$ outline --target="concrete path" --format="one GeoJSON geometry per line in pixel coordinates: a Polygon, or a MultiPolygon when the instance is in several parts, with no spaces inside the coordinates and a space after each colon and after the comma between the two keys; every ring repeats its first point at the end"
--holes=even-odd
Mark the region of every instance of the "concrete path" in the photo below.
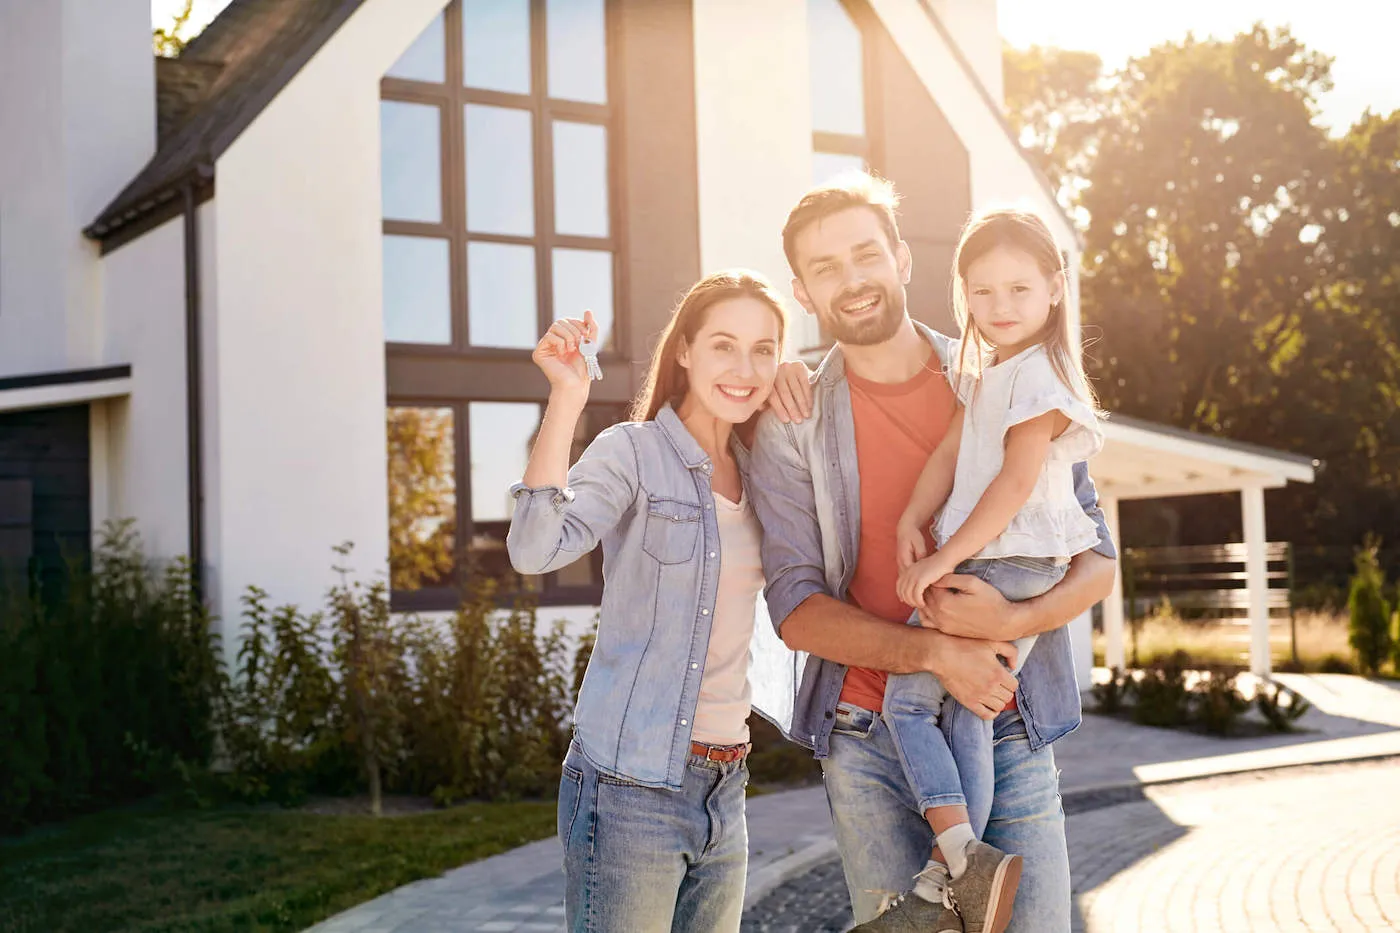
{"type": "MultiPolygon", "coordinates": [[[[1148,788],[1201,778],[1342,761],[1359,761],[1400,756],[1400,684],[1339,675],[1280,675],[1278,679],[1303,694],[1313,705],[1296,734],[1223,740],[1181,731],[1149,728],[1090,714],[1080,730],[1055,745],[1067,812],[1074,813],[1144,799],[1148,788]]],[[[560,931],[563,927],[561,852],[557,839],[549,838],[396,890],[311,928],[316,933],[485,933],[515,931],[560,931]]],[[[748,806],[751,857],[745,907],[752,907],[783,883],[830,863],[836,851],[824,794],[820,786],[752,797],[748,806]]]]}

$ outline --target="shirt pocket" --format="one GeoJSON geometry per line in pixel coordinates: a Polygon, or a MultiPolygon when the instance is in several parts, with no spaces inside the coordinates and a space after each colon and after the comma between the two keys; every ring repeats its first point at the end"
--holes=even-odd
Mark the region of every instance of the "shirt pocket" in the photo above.
{"type": "Polygon", "coordinates": [[[643,541],[643,550],[662,564],[675,564],[685,562],[693,558],[701,531],[701,510],[698,505],[677,500],[661,498],[649,498],[643,541]]]}

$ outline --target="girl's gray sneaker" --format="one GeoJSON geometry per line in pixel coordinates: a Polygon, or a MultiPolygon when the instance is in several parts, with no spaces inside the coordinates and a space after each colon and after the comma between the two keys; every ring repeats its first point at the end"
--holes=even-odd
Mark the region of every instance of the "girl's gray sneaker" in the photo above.
{"type": "Polygon", "coordinates": [[[884,906],[876,918],[852,929],[851,933],[959,933],[964,933],[963,921],[952,906],[947,886],[948,873],[945,866],[938,864],[925,869],[915,876],[916,886],[914,890],[904,892],[884,906]],[[939,900],[929,900],[917,892],[921,886],[925,889],[934,888],[942,892],[939,900]],[[925,880],[932,883],[920,885],[925,880]]]}
{"type": "Polygon", "coordinates": [[[1011,919],[1014,901],[1022,870],[1022,859],[979,841],[969,845],[966,850],[967,866],[962,875],[949,882],[948,890],[951,903],[961,917],[965,933],[1004,933],[1011,919]]]}

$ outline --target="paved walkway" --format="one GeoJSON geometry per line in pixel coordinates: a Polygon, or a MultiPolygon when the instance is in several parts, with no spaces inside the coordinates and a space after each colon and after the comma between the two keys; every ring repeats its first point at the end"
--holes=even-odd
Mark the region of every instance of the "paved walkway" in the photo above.
{"type": "MultiPolygon", "coordinates": [[[[1143,789],[1213,775],[1244,773],[1310,764],[1400,756],[1400,684],[1367,681],[1342,675],[1283,675],[1278,678],[1305,695],[1315,706],[1301,721],[1306,733],[1245,739],[1219,739],[1183,732],[1146,728],[1091,715],[1079,731],[1056,745],[1067,812],[1095,811],[1071,818],[1071,842],[1074,847],[1076,828],[1111,803],[1113,811],[1145,807],[1144,813],[1163,813],[1150,795],[1170,794],[1169,788],[1143,789]]],[[[311,928],[316,933],[473,933],[562,930],[563,917],[559,842],[549,838],[396,890],[311,928]]],[[[823,790],[816,787],[754,797],[748,803],[751,856],[746,906],[752,907],[785,882],[817,869],[828,871],[836,851],[823,790]]],[[[1296,833],[1291,837],[1260,836],[1271,857],[1289,857],[1300,848],[1296,833]]],[[[1230,851],[1223,829],[1202,837],[1221,851],[1230,851]]],[[[1119,842],[1156,837],[1130,830],[1119,842]]],[[[1173,818],[1163,832],[1181,834],[1180,824],[1173,818]]],[[[1128,845],[1135,866],[1142,853],[1128,845]]],[[[1091,919],[1095,906],[1085,901],[1091,919]]]]}

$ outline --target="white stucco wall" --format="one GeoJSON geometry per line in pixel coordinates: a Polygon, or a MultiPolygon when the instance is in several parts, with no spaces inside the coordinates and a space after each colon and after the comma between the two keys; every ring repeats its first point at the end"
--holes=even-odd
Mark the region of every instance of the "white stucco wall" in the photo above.
{"type": "MultiPolygon", "coordinates": [[[[184,244],[183,218],[173,219],[101,259],[104,357],[132,364],[131,396],[105,403],[106,439],[93,435],[94,458],[105,439],[106,490],[96,489],[101,479],[94,459],[94,488],[105,495],[107,517],[135,519],[149,555],[160,560],[188,553],[184,244]]],[[[94,526],[101,524],[94,506],[94,526]]]]}
{"type": "Polygon", "coordinates": [[[985,88],[999,105],[1004,104],[1004,84],[1002,56],[1002,42],[997,23],[997,0],[930,0],[930,5],[950,32],[985,88]]]}
{"type": "Polygon", "coordinates": [[[248,585],[261,586],[277,601],[319,606],[333,579],[333,546],[348,540],[356,545],[352,566],[363,575],[383,574],[387,563],[388,518],[385,440],[385,361],[381,306],[381,244],[379,106],[379,78],[444,6],[444,0],[371,0],[362,5],[218,160],[215,233],[217,340],[213,345],[210,432],[210,559],[218,568],[216,607],[224,617],[226,635],[234,632],[240,596],[248,585]]]}
{"type": "Polygon", "coordinates": [[[732,266],[750,267],[768,276],[786,298],[793,321],[806,315],[791,297],[791,275],[782,252],[781,231],[789,210],[810,186],[812,171],[812,128],[809,78],[806,0],[706,0],[693,4],[696,81],[697,141],[701,269],[706,272],[732,266]]]}
{"type": "Polygon", "coordinates": [[[80,232],[152,156],[155,143],[154,65],[151,52],[149,1],[145,0],[105,0],[100,4],[81,0],[0,0],[0,376],[99,365],[102,360],[98,247],[80,232]]]}

